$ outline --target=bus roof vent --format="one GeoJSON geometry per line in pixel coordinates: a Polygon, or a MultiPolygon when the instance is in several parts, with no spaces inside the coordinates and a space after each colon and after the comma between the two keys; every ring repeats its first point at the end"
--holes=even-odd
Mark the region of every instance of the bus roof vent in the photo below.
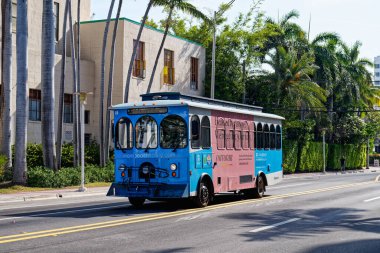
{"type": "Polygon", "coordinates": [[[163,100],[180,100],[181,94],[178,92],[160,92],[156,93],[151,93],[139,95],[142,97],[142,101],[146,101],[163,100]]]}

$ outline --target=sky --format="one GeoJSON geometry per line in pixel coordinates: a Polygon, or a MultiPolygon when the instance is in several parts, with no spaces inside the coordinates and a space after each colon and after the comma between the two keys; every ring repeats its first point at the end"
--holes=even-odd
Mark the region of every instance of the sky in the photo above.
{"type": "MultiPolygon", "coordinates": [[[[380,23],[377,18],[380,13],[380,0],[274,0],[264,0],[261,9],[265,14],[277,20],[278,16],[282,17],[285,14],[294,9],[298,11],[300,16],[296,22],[307,31],[308,29],[310,17],[311,15],[311,22],[310,39],[314,38],[318,34],[324,32],[335,32],[339,34],[345,43],[351,46],[357,41],[362,41],[361,53],[361,57],[366,58],[372,61],[374,57],[380,55],[380,23]]],[[[139,21],[144,14],[148,0],[124,0],[121,16],[134,20],[139,21]]],[[[188,0],[194,5],[205,13],[210,15],[222,3],[230,2],[228,0],[188,0]]],[[[105,19],[109,8],[110,0],[92,0],[92,12],[95,14],[92,19],[105,19]]],[[[235,0],[234,5],[226,14],[230,23],[234,20],[240,12],[247,11],[253,0],[235,0]]],[[[153,7],[150,12],[149,17],[157,21],[165,17],[161,8],[153,7]]],[[[115,10],[117,5],[117,0],[115,4],[115,10]]]]}

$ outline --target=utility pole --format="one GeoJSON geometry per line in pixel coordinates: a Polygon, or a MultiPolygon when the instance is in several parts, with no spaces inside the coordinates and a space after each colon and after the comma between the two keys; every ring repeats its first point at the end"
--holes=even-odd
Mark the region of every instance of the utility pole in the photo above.
{"type": "Polygon", "coordinates": [[[214,11],[213,26],[213,32],[212,57],[212,65],[211,82],[211,98],[214,99],[215,97],[215,59],[216,41],[216,17],[217,13],[218,12],[214,11]]]}
{"type": "Polygon", "coordinates": [[[244,59],[243,64],[243,96],[242,103],[245,104],[246,102],[246,81],[245,83],[246,79],[245,81],[246,77],[246,62],[244,59]]]}
{"type": "Polygon", "coordinates": [[[323,141],[323,172],[325,175],[326,171],[326,160],[325,145],[325,130],[322,131],[323,141]]]}
{"type": "Polygon", "coordinates": [[[367,140],[366,156],[366,169],[369,169],[369,137],[367,140]]]}

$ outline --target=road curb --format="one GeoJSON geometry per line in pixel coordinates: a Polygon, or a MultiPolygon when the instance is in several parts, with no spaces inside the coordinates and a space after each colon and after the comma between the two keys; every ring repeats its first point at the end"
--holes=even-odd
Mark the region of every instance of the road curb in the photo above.
{"type": "Polygon", "coordinates": [[[1,198],[0,197],[0,202],[1,204],[6,203],[14,203],[27,202],[45,200],[64,199],[76,198],[87,197],[102,196],[106,196],[106,193],[104,192],[100,193],[84,194],[77,195],[67,194],[69,195],[65,194],[58,193],[54,195],[56,196],[50,196],[52,195],[46,196],[41,195],[39,196],[20,196],[20,197],[16,199],[6,200],[1,200],[1,198]]]}

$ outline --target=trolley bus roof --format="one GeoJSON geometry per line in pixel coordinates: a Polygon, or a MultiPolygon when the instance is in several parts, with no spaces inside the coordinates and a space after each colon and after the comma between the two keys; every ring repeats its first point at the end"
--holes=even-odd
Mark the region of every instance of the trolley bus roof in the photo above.
{"type": "Polygon", "coordinates": [[[283,120],[286,118],[276,115],[262,112],[262,107],[248,105],[213,99],[201,97],[184,95],[176,92],[165,92],[161,93],[154,93],[141,95],[144,101],[138,102],[133,102],[115,105],[110,108],[111,110],[115,110],[135,108],[159,107],[182,106],[187,106],[191,107],[231,112],[256,116],[281,120],[283,120]]]}

